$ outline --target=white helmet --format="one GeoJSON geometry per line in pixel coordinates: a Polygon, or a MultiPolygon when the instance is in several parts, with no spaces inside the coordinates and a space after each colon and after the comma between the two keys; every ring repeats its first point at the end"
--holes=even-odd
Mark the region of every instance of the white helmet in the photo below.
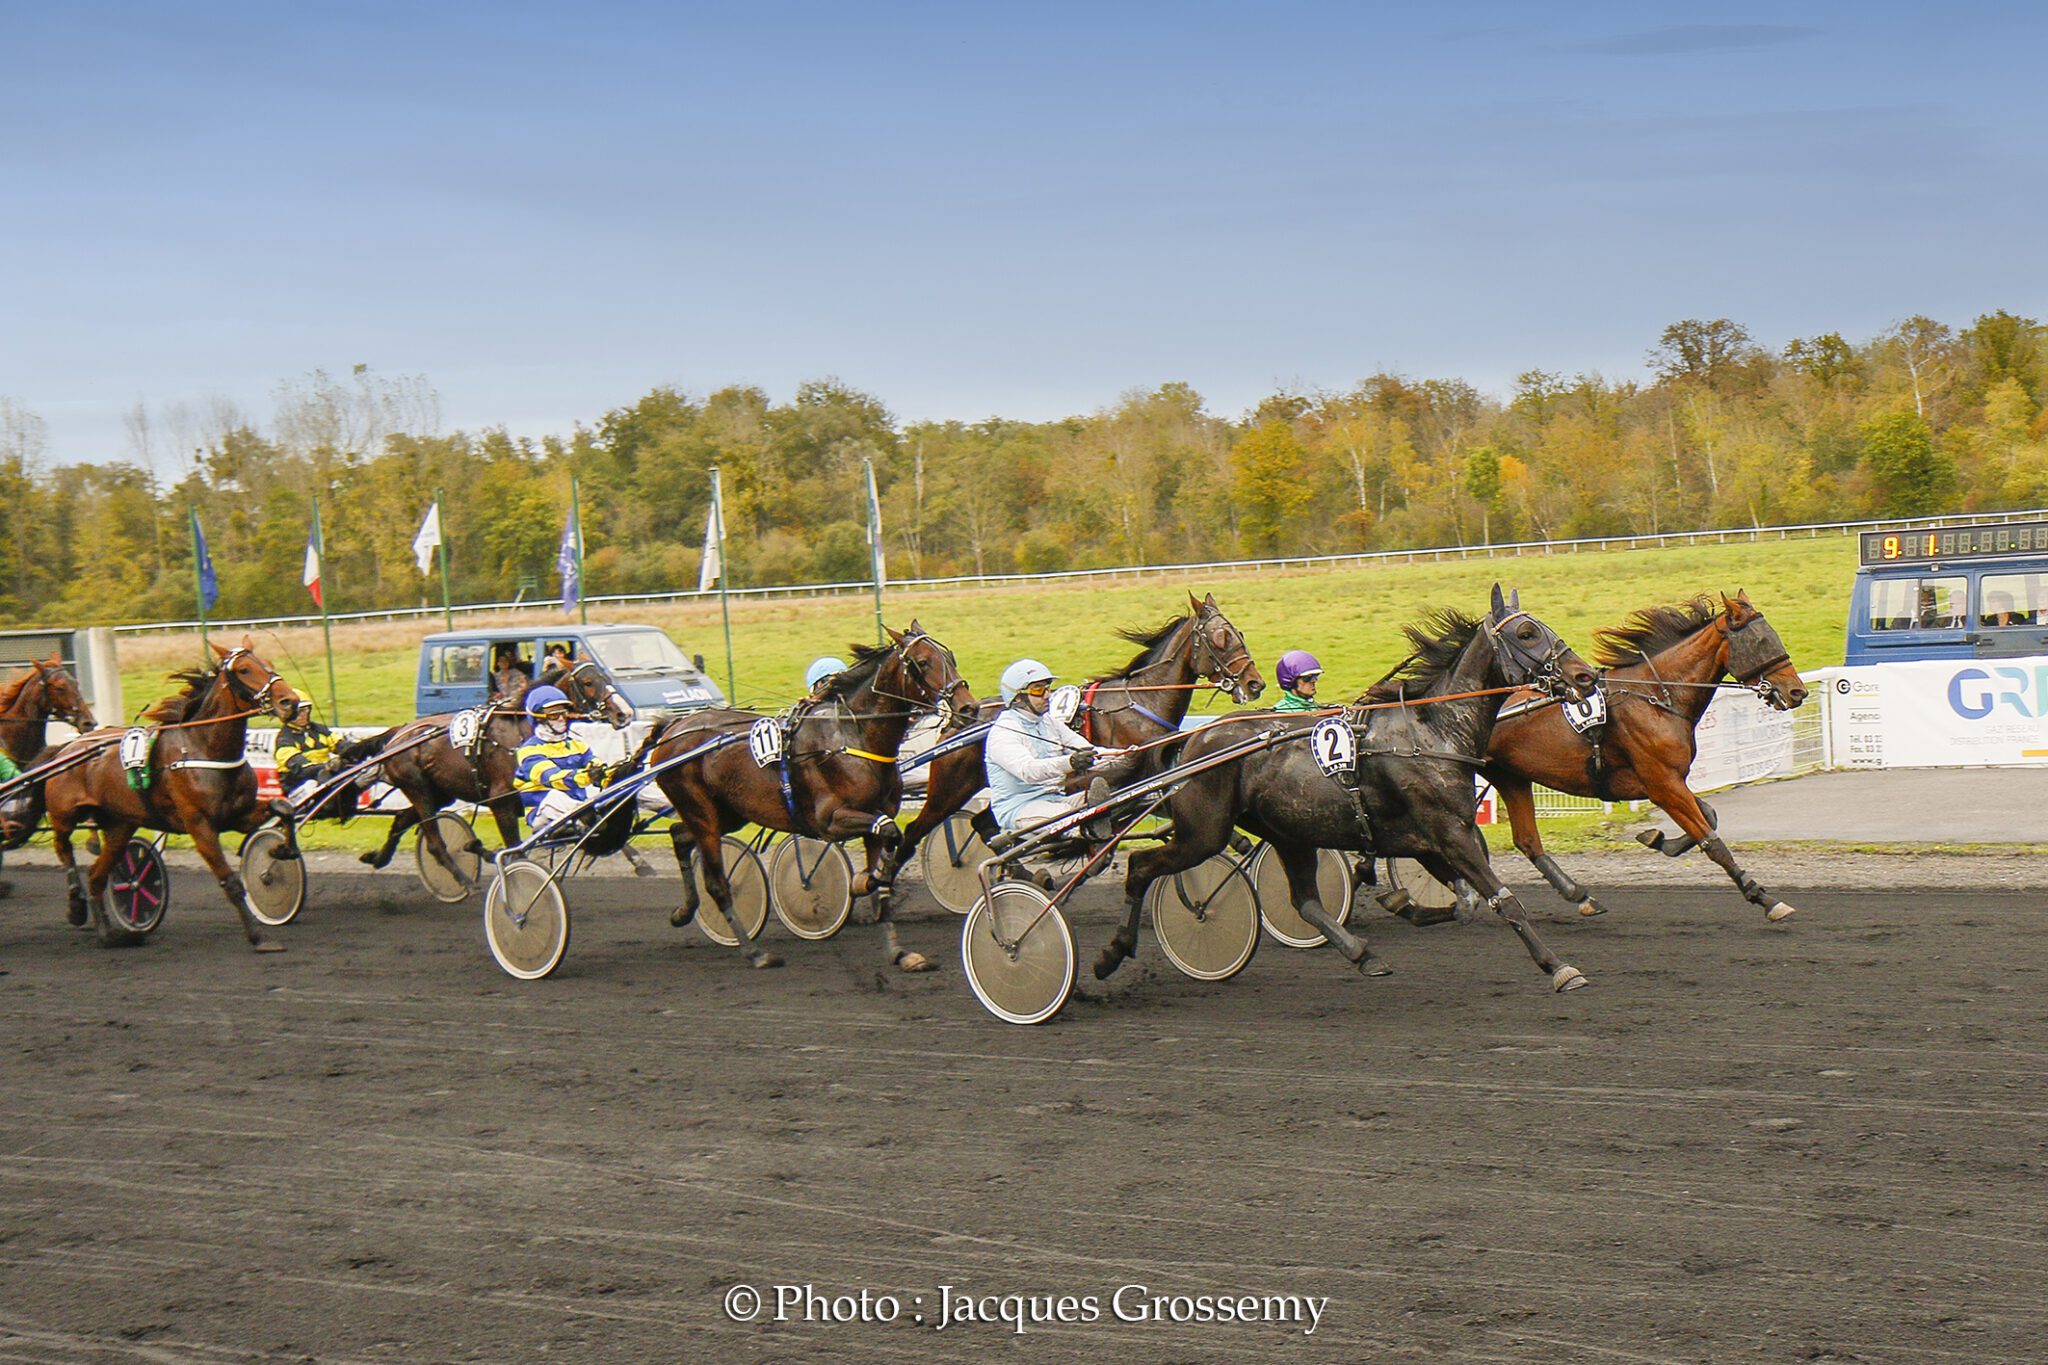
{"type": "Polygon", "coordinates": [[[806,690],[814,689],[819,682],[825,678],[846,670],[848,666],[843,660],[833,656],[824,656],[813,661],[806,671],[804,681],[806,690]]]}
{"type": "Polygon", "coordinates": [[[1034,659],[1027,658],[1018,660],[1005,669],[1000,679],[1000,693],[1004,704],[1013,701],[1016,695],[1034,682],[1051,682],[1055,676],[1044,664],[1034,659]]]}

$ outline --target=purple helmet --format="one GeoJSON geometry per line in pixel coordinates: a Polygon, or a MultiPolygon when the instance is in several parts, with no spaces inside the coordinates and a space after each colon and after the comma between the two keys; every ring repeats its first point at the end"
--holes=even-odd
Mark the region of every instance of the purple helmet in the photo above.
{"type": "Polygon", "coordinates": [[[1305,650],[1293,649],[1283,654],[1277,663],[1275,673],[1277,682],[1283,690],[1292,690],[1299,679],[1318,677],[1323,670],[1318,660],[1305,650]]]}

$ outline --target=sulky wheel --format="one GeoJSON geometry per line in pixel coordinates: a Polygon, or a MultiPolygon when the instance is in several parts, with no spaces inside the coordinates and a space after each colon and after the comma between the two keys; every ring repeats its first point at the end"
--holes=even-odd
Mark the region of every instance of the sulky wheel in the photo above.
{"type": "Polygon", "coordinates": [[[1410,898],[1408,903],[1412,908],[1429,911],[1449,911],[1456,907],[1458,899],[1454,891],[1439,881],[1417,861],[1405,858],[1387,858],[1386,867],[1390,891],[1405,890],[1410,898]]]}
{"type": "Polygon", "coordinates": [[[439,901],[453,905],[467,899],[481,879],[483,856],[474,828],[464,817],[452,811],[442,811],[420,826],[415,848],[418,877],[425,889],[439,901]],[[429,826],[439,835],[454,865],[452,869],[433,855],[427,835],[429,826]]]}
{"type": "Polygon", "coordinates": [[[981,863],[991,856],[980,834],[974,827],[971,812],[954,812],[924,839],[919,854],[925,883],[933,898],[944,908],[960,916],[968,913],[983,893],[979,873],[981,863]]]}
{"type": "Polygon", "coordinates": [[[562,893],[545,867],[523,860],[511,860],[500,866],[485,895],[483,915],[487,943],[497,964],[510,975],[523,980],[536,980],[550,975],[561,963],[570,940],[570,920],[562,893]]]}
{"type": "MultiPolygon", "coordinates": [[[[1258,894],[1261,920],[1267,933],[1287,947],[1309,950],[1325,944],[1325,936],[1295,911],[1284,864],[1277,851],[1263,842],[1249,863],[1248,873],[1258,894]]],[[[1316,876],[1318,899],[1326,912],[1341,926],[1347,918],[1354,887],[1348,860],[1334,850],[1317,850],[1316,876]]]]}
{"type": "Polygon", "coordinates": [[[995,885],[987,896],[976,900],[962,923],[961,958],[970,987],[987,1010],[1006,1022],[1023,1025],[1042,1023],[1059,1012],[1072,990],[1077,960],[1071,935],[1061,912],[1037,884],[1008,880],[995,885]]]}
{"type": "Polygon", "coordinates": [[[146,839],[131,839],[116,859],[109,873],[104,902],[111,928],[124,937],[146,935],[160,926],[168,907],[170,890],[166,866],[156,845],[146,839]]]}
{"type": "Polygon", "coordinates": [[[1156,879],[1146,892],[1145,905],[1162,950],[1175,967],[1188,976],[1205,981],[1223,981],[1235,975],[1248,964],[1256,950],[1260,931],[1259,902],[1250,880],[1235,859],[1217,855],[1171,878],[1156,879]]]}
{"type": "Polygon", "coordinates": [[[290,850],[290,841],[285,831],[274,826],[256,830],[245,843],[241,852],[241,873],[251,913],[263,925],[275,927],[290,923],[303,907],[306,894],[306,872],[303,858],[282,858],[277,855],[290,850]]]}
{"type": "MultiPolygon", "coordinates": [[[[733,901],[735,913],[750,940],[758,938],[768,917],[770,900],[767,876],[757,855],[744,841],[729,835],[721,840],[721,854],[733,901]]],[[[696,923],[706,936],[722,946],[733,947],[740,943],[704,884],[700,859],[692,859],[692,875],[696,878],[699,897],[696,923]]]]}
{"type": "Polygon", "coordinates": [[[779,843],[771,857],[768,877],[774,913],[785,928],[798,937],[814,941],[828,939],[841,930],[851,913],[853,872],[851,861],[841,845],[794,835],[779,843]]]}

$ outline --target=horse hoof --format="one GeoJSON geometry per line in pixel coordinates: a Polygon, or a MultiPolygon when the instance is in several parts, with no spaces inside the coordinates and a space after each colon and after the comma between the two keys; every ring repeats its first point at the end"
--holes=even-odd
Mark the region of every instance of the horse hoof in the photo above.
{"type": "Polygon", "coordinates": [[[1356,964],[1361,975],[1368,977],[1385,977],[1393,974],[1393,968],[1383,959],[1368,955],[1356,964]]]}
{"type": "Polygon", "coordinates": [[[266,938],[252,942],[252,950],[258,953],[282,953],[287,951],[286,945],[273,939],[266,938]]]}
{"type": "Polygon", "coordinates": [[[1636,836],[1637,841],[1647,848],[1653,851],[1660,851],[1665,838],[1663,831],[1656,829],[1647,829],[1638,832],[1636,836]]]}
{"type": "Polygon", "coordinates": [[[1783,902],[1776,902],[1766,912],[1767,921],[1774,923],[1781,922],[1797,913],[1795,908],[1783,902]]]}
{"type": "Polygon", "coordinates": [[[872,879],[866,871],[861,871],[855,875],[850,885],[849,895],[857,899],[868,894],[873,888],[872,879]]]}
{"type": "Polygon", "coordinates": [[[1562,993],[1578,989],[1590,985],[1590,981],[1576,969],[1568,965],[1560,965],[1552,975],[1554,992],[1562,993]]]}
{"type": "Polygon", "coordinates": [[[780,968],[785,964],[783,958],[777,954],[763,951],[753,954],[751,958],[751,964],[754,969],[761,970],[780,968]]]}
{"type": "Polygon", "coordinates": [[[908,973],[930,972],[937,969],[938,964],[915,951],[905,950],[896,957],[895,964],[900,971],[908,973]]]}
{"type": "Polygon", "coordinates": [[[669,919],[672,926],[677,928],[686,927],[694,920],[696,913],[695,908],[681,907],[671,912],[669,919]]]}
{"type": "Polygon", "coordinates": [[[359,854],[358,861],[362,864],[374,868],[379,867],[377,850],[370,850],[359,854]]]}
{"type": "Polygon", "coordinates": [[[71,926],[82,928],[87,926],[89,917],[88,907],[83,903],[79,902],[73,902],[67,908],[65,919],[71,926]]]}
{"type": "Polygon", "coordinates": [[[1606,907],[1598,903],[1596,899],[1589,895],[1579,906],[1579,913],[1581,917],[1593,917],[1603,915],[1609,912],[1606,907]]]}
{"type": "Polygon", "coordinates": [[[1390,914],[1405,917],[1405,912],[1410,909],[1413,899],[1411,893],[1404,888],[1395,888],[1388,891],[1380,893],[1376,898],[1382,909],[1390,914]]]}
{"type": "Polygon", "coordinates": [[[662,875],[660,870],[646,863],[633,863],[634,875],[639,878],[650,878],[662,875]]]}

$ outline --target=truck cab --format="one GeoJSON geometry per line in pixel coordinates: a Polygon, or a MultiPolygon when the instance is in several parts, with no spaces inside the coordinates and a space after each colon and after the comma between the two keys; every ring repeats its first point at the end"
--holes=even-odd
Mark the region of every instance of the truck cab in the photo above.
{"type": "Polygon", "coordinates": [[[1903,661],[2017,657],[2048,654],[2048,522],[2009,522],[1930,529],[1906,527],[1862,534],[1844,658],[1849,666],[1903,661]]]}
{"type": "Polygon", "coordinates": [[[511,668],[530,678],[546,672],[551,652],[575,662],[592,661],[633,708],[637,726],[726,702],[724,695],[704,672],[702,657],[690,658],[660,628],[643,625],[582,625],[553,627],[529,626],[435,633],[421,642],[416,691],[416,716],[429,716],[480,706],[492,696],[493,673],[511,668]]]}

